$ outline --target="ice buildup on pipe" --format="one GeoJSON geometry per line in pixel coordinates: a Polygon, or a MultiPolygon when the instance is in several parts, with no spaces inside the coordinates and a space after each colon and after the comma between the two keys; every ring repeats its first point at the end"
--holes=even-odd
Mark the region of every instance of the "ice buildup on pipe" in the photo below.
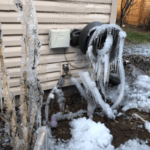
{"type": "MultiPolygon", "coordinates": [[[[10,122],[8,122],[12,125],[7,127],[8,123],[5,124],[5,128],[10,131],[10,126],[11,128],[12,141],[14,145],[18,142],[19,139],[18,136],[16,121],[16,112],[14,110],[16,109],[12,106],[14,106],[12,102],[12,95],[9,88],[8,77],[7,69],[5,65],[4,56],[4,48],[3,33],[1,27],[1,23],[0,25],[0,65],[1,65],[0,67],[2,71],[3,72],[0,72],[2,76],[3,80],[3,84],[4,98],[6,104],[7,110],[6,108],[6,113],[9,117],[10,118],[10,122]]],[[[1,104],[2,102],[2,97],[1,99],[1,104]]],[[[1,81],[1,77],[0,79],[1,81]]]]}
{"type": "Polygon", "coordinates": [[[78,80],[73,77],[71,77],[71,81],[74,83],[81,94],[81,96],[83,96],[85,100],[86,100],[88,104],[87,108],[88,112],[87,110],[87,115],[92,119],[93,118],[93,114],[96,107],[96,105],[95,101],[93,101],[91,97],[88,96],[88,92],[86,93],[82,87],[78,80]]]}
{"type": "Polygon", "coordinates": [[[37,66],[39,61],[41,42],[38,33],[38,25],[35,7],[34,8],[33,0],[26,0],[26,7],[24,7],[22,2],[19,0],[14,0],[14,3],[16,10],[19,14],[19,16],[18,20],[22,22],[23,28],[22,44],[21,59],[21,90],[20,105],[20,109],[22,126],[23,140],[24,138],[25,147],[28,147],[28,143],[32,142],[31,141],[33,127],[36,122],[36,128],[40,127],[41,125],[41,111],[43,96],[44,93],[40,84],[40,80],[38,77],[37,70],[37,66]],[[27,106],[27,102],[28,100],[28,104],[27,106]],[[26,120],[28,119],[29,121],[26,120]]]}
{"type": "Polygon", "coordinates": [[[124,95],[125,81],[125,75],[123,63],[122,56],[123,52],[124,40],[126,36],[126,33],[124,31],[120,31],[119,34],[119,42],[118,40],[119,44],[119,48],[118,63],[119,73],[121,81],[121,88],[119,96],[117,100],[112,106],[111,108],[114,109],[117,107],[118,107],[122,100],[124,95]]]}
{"type": "Polygon", "coordinates": [[[96,86],[96,84],[94,80],[92,81],[90,77],[88,72],[80,72],[79,75],[85,87],[86,89],[87,87],[87,90],[91,92],[93,97],[94,97],[95,102],[102,107],[103,111],[108,117],[108,118],[115,119],[115,116],[113,111],[108,104],[104,102],[101,96],[101,95],[98,90],[96,86]]]}
{"type": "Polygon", "coordinates": [[[123,97],[124,93],[125,77],[123,64],[122,57],[124,41],[126,34],[120,27],[114,24],[110,24],[106,25],[102,25],[98,27],[97,28],[90,39],[88,46],[88,49],[86,53],[87,58],[89,59],[93,67],[94,72],[97,76],[97,81],[100,82],[103,78],[104,84],[99,83],[100,87],[101,88],[104,95],[105,95],[105,90],[103,90],[105,86],[106,81],[110,80],[109,79],[109,63],[111,63],[111,69],[112,67],[116,70],[120,69],[119,70],[119,73],[121,81],[121,87],[120,94],[116,102],[113,104],[112,109],[115,109],[120,103],[123,97]],[[97,55],[96,57],[93,53],[93,41],[101,42],[99,44],[100,46],[102,42],[100,41],[99,41],[105,33],[107,34],[106,39],[104,43],[104,45],[102,49],[96,49],[97,55]],[[116,45],[114,49],[114,47],[116,41],[116,45]]]}
{"type": "Polygon", "coordinates": [[[74,117],[81,116],[85,113],[87,113],[87,111],[85,110],[81,110],[83,109],[80,110],[75,113],[69,112],[69,114],[64,114],[63,116],[62,112],[58,112],[58,113],[52,115],[51,117],[51,121],[58,121],[66,119],[70,120],[71,118],[71,121],[74,117]]]}
{"type": "Polygon", "coordinates": [[[61,89],[58,89],[55,85],[54,92],[56,95],[57,100],[59,104],[60,110],[62,112],[64,112],[65,108],[65,104],[66,100],[64,97],[64,95],[61,89]]]}

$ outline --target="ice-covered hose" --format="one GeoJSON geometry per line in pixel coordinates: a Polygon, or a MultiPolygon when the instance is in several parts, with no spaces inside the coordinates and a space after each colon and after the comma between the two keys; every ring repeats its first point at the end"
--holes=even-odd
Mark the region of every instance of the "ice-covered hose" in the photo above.
{"type": "MultiPolygon", "coordinates": [[[[122,56],[123,50],[124,40],[126,36],[126,34],[120,27],[116,25],[111,24],[109,25],[102,25],[99,27],[97,29],[93,34],[89,42],[89,45],[88,46],[90,51],[87,51],[87,55],[89,58],[92,64],[94,69],[97,73],[97,76],[99,76],[98,72],[97,71],[97,67],[94,66],[97,66],[99,62],[100,63],[93,55],[91,51],[93,50],[92,45],[93,41],[97,39],[99,35],[104,34],[104,32],[107,28],[107,32],[108,31],[112,30],[113,33],[113,29],[115,29],[119,31],[118,34],[119,34],[118,43],[118,47],[119,51],[118,53],[117,49],[114,50],[116,50],[115,54],[119,53],[118,57],[119,72],[121,80],[121,88],[119,96],[117,100],[113,105],[111,108],[114,109],[121,103],[124,93],[125,79],[124,67],[123,65],[122,56]]],[[[97,52],[100,53],[104,51],[101,50],[97,52]]],[[[109,41],[108,45],[110,43],[109,41]]],[[[99,56],[97,57],[102,57],[100,56],[99,56]]],[[[116,37],[115,35],[114,37],[116,37]]]]}
{"type": "Polygon", "coordinates": [[[49,105],[54,98],[54,88],[53,88],[48,96],[46,103],[45,110],[45,119],[48,124],[49,118],[49,105]]]}
{"type": "Polygon", "coordinates": [[[118,57],[119,71],[121,82],[121,87],[120,91],[121,91],[117,100],[112,106],[111,108],[114,109],[120,104],[122,100],[124,95],[125,81],[125,76],[123,63],[122,56],[123,50],[124,40],[126,36],[126,33],[124,31],[120,31],[119,34],[119,40],[120,38],[119,43],[119,53],[118,57]]]}
{"type": "Polygon", "coordinates": [[[72,77],[71,76],[71,81],[75,84],[77,88],[86,101],[88,101],[88,98],[84,90],[81,85],[76,78],[72,77]]]}

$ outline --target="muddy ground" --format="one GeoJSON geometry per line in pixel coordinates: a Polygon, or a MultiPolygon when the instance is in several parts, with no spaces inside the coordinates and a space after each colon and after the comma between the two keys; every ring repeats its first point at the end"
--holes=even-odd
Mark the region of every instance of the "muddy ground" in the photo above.
{"type": "MultiPolygon", "coordinates": [[[[150,145],[150,135],[146,129],[144,127],[144,123],[139,120],[131,119],[132,114],[135,113],[139,114],[141,116],[145,119],[150,121],[150,114],[141,112],[139,112],[135,109],[134,109],[127,111],[124,116],[118,117],[114,120],[107,119],[106,117],[102,117],[98,115],[94,114],[93,121],[98,122],[104,123],[105,125],[110,131],[113,136],[113,139],[112,144],[116,147],[117,147],[121,144],[123,144],[130,139],[138,138],[140,139],[149,141],[148,145],[150,145]],[[143,128],[138,127],[139,125],[143,125],[143,128]]],[[[81,94],[75,94],[70,97],[66,97],[66,110],[70,110],[69,111],[74,113],[81,109],[86,110],[87,110],[87,104],[80,95],[81,94]]],[[[52,134],[57,140],[58,138],[66,140],[71,138],[70,128],[69,122],[72,120],[67,120],[67,119],[58,122],[58,126],[56,129],[52,129],[52,134]]],[[[50,118],[51,116],[51,115],[56,113],[59,112],[59,108],[58,104],[56,100],[55,99],[51,105],[50,118]]],[[[96,109],[95,112],[99,112],[101,111],[100,109],[96,109]]],[[[82,115],[82,117],[84,117],[88,118],[86,114],[82,115]]],[[[120,107],[120,110],[119,108],[118,112],[122,112],[120,107]]]]}

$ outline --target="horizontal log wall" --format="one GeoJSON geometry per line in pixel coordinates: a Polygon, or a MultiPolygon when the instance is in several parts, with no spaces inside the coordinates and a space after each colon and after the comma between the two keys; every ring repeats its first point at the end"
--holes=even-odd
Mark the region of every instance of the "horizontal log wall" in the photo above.
{"type": "MultiPolygon", "coordinates": [[[[116,19],[116,12],[117,8],[118,0],[47,0],[49,1],[43,0],[38,0],[34,1],[35,7],[36,7],[39,31],[40,38],[42,42],[42,46],[40,50],[40,61],[37,70],[44,90],[51,89],[57,82],[61,75],[60,68],[60,64],[66,62],[64,55],[64,50],[60,49],[56,50],[49,49],[49,38],[48,34],[50,29],[54,29],[61,28],[63,29],[68,28],[72,30],[73,28],[82,29],[89,23],[95,21],[99,21],[105,23],[115,23],[116,19]]],[[[4,36],[5,48],[4,53],[5,57],[5,61],[10,77],[10,90],[16,95],[20,95],[20,74],[21,52],[21,37],[23,32],[22,29],[22,25],[17,20],[19,14],[15,12],[15,8],[12,0],[0,0],[0,23],[2,23],[2,27],[4,36]]],[[[74,65],[77,67],[84,67],[86,64],[77,64],[74,62],[75,58],[75,52],[78,48],[69,47],[66,51],[66,56],[72,65],[74,65]]],[[[70,66],[72,75],[78,78],[78,72],[84,69],[76,69],[70,66]]],[[[66,79],[64,86],[68,86],[73,84],[70,79],[66,79]]],[[[88,68],[89,72],[92,69],[88,68]]]]}

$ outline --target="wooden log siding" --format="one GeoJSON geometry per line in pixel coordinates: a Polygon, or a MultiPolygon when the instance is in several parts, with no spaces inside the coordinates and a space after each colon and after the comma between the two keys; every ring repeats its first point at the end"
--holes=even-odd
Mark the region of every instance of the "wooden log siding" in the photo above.
{"type": "MultiPolygon", "coordinates": [[[[36,8],[39,25],[38,24],[39,30],[40,38],[43,44],[40,50],[40,61],[37,70],[44,90],[51,89],[57,82],[61,75],[60,70],[60,63],[65,62],[64,51],[63,49],[55,50],[49,49],[49,38],[48,34],[50,29],[54,29],[61,28],[63,29],[68,28],[72,30],[73,28],[82,29],[89,23],[95,21],[99,21],[105,23],[115,23],[116,19],[117,6],[118,0],[55,0],[51,0],[47,1],[43,0],[38,0],[34,2],[36,8]]],[[[18,13],[15,12],[15,8],[12,0],[0,0],[0,22],[2,23],[2,27],[4,36],[5,48],[4,53],[5,57],[5,61],[10,77],[10,88],[12,92],[16,95],[20,95],[20,71],[21,51],[21,47],[22,25],[17,21],[18,13]]],[[[72,65],[79,67],[83,67],[83,64],[77,64],[74,62],[75,58],[74,52],[79,49],[77,48],[69,47],[66,51],[66,56],[72,65]]],[[[79,79],[78,74],[82,69],[76,69],[71,66],[71,74],[79,79]]],[[[70,79],[66,79],[64,86],[68,86],[73,84],[70,79]]]]}

